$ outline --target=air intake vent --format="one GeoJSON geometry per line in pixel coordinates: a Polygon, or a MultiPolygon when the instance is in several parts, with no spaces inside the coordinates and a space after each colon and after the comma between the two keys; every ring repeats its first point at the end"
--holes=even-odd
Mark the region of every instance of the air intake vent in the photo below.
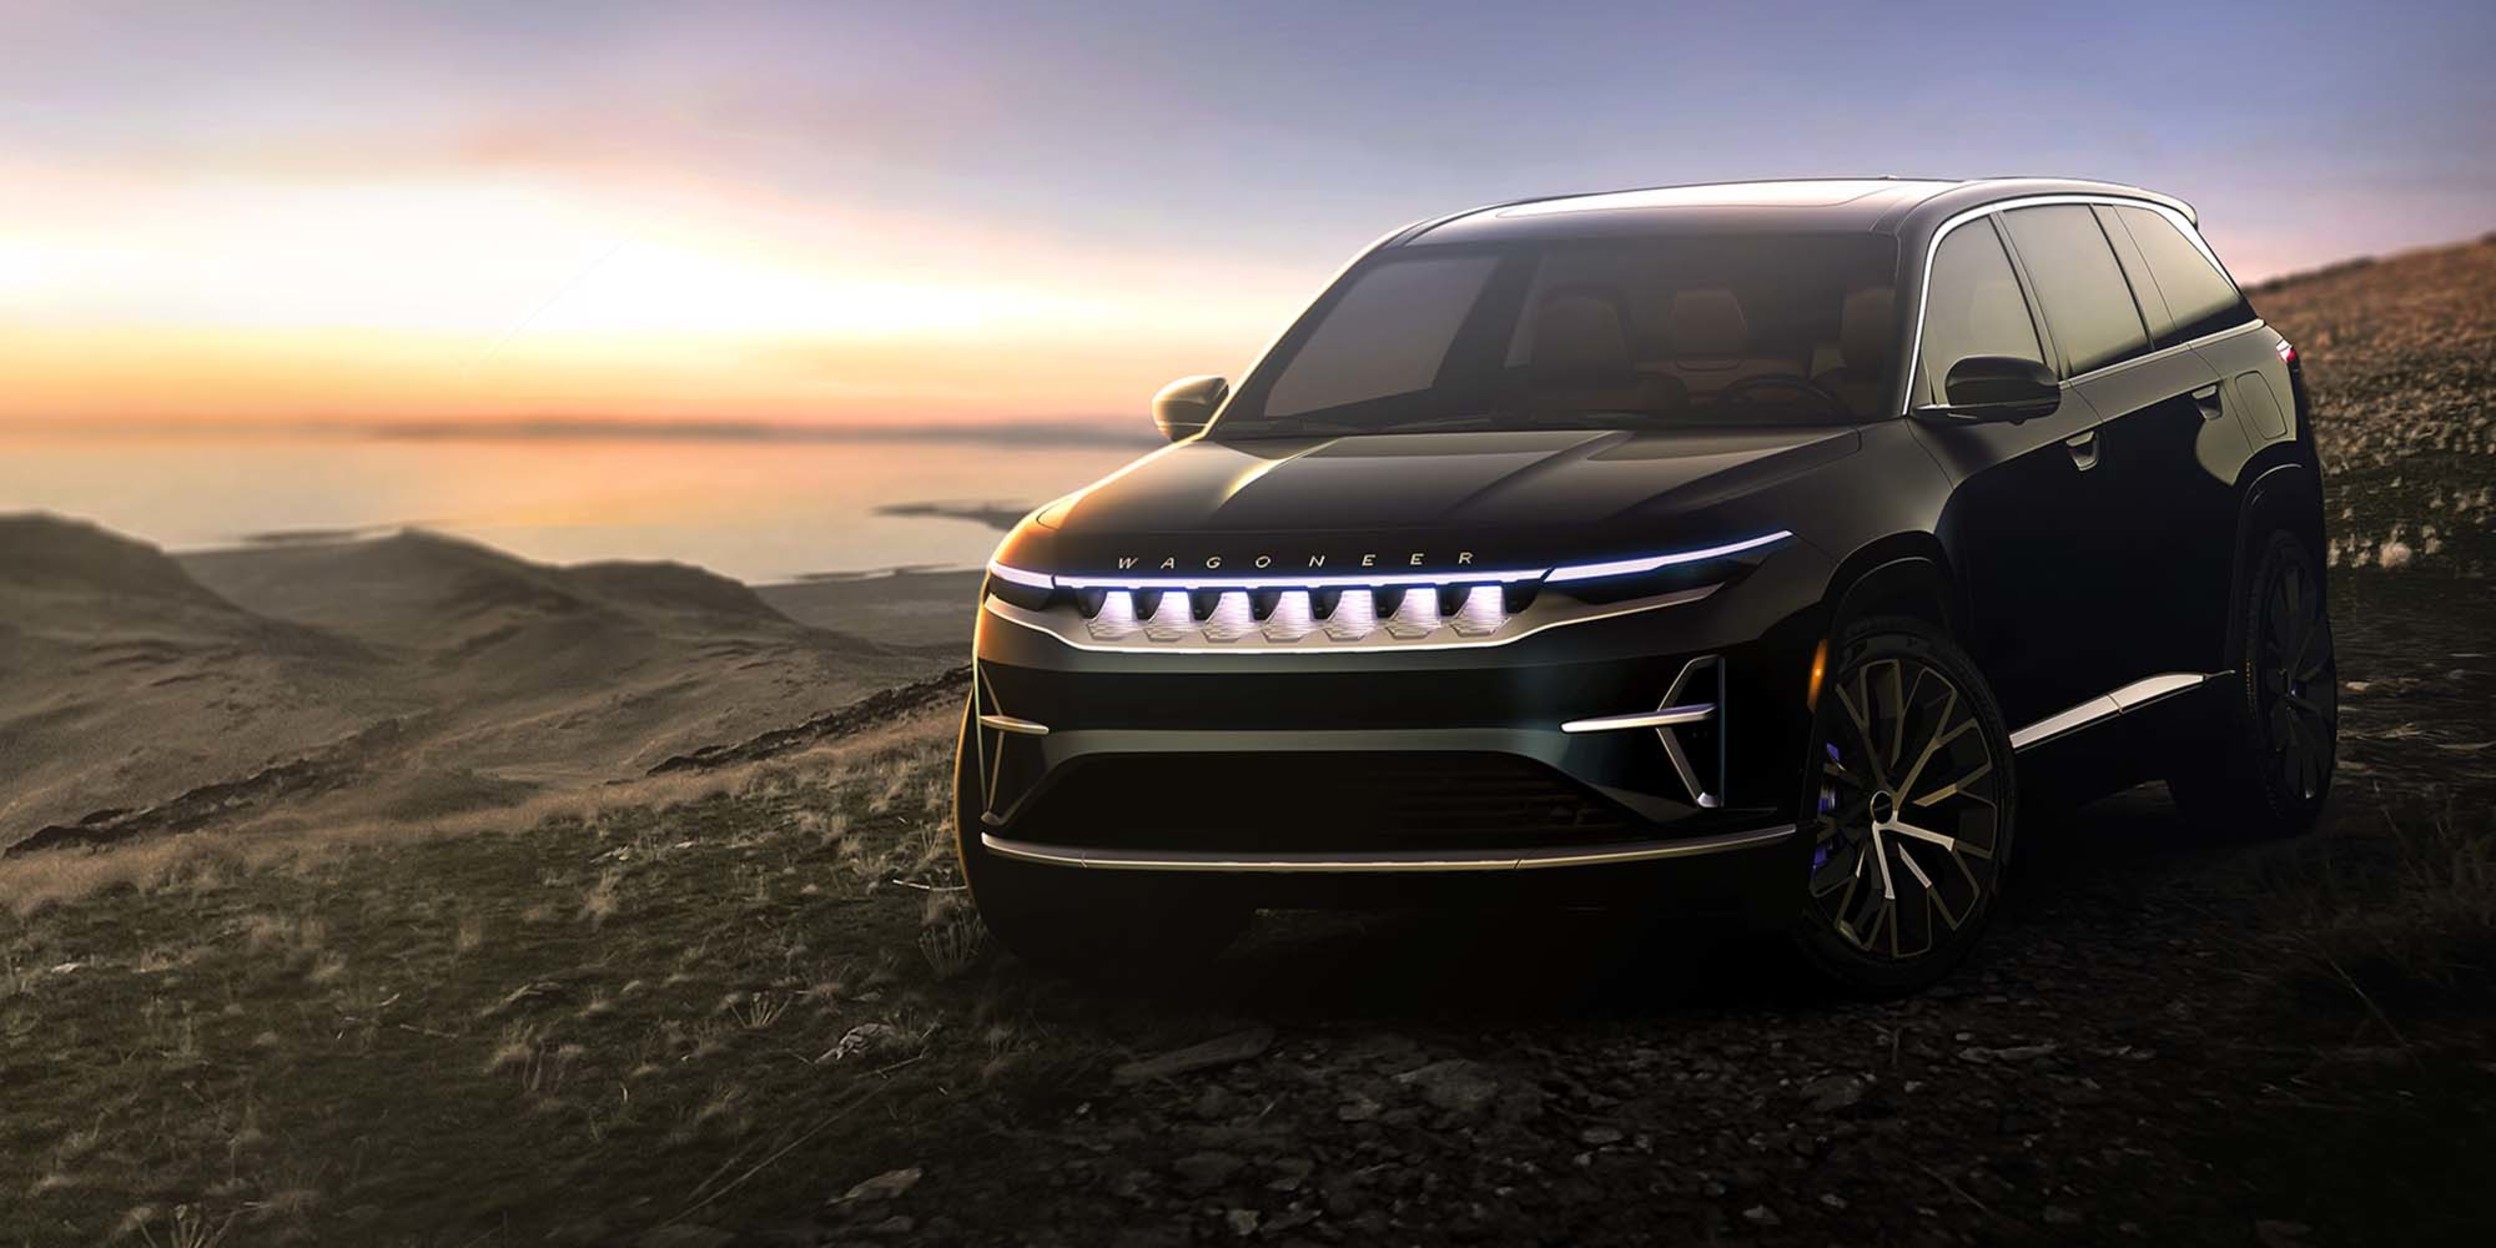
{"type": "Polygon", "coordinates": [[[1015,837],[1037,842],[1141,850],[1180,849],[1231,852],[1350,852],[1475,849],[1539,844],[1599,844],[1648,834],[1636,819],[1539,762],[1500,753],[1385,753],[1366,754],[1101,756],[1076,764],[1014,820],[1015,837]]]}

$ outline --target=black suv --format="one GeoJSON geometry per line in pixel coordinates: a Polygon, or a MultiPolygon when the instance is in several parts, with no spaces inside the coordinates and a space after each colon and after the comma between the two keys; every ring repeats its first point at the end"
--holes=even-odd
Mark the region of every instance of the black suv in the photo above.
{"type": "Polygon", "coordinates": [[[1872,180],[1675,187],[1504,204],[1405,227],[1354,260],[1243,379],[1187,378],[1157,396],[1154,418],[1175,443],[1029,516],[1000,544],[985,581],[958,768],[959,854],[981,912],[1006,946],[1039,961],[1095,968],[1209,955],[1237,934],[1254,907],[1544,899],[1785,930],[1811,964],[1860,992],[1906,991],[1941,976],[1977,939],[2005,879],[2020,804],[2069,803],[2162,777],[2193,819],[2247,833],[2293,831],[2314,818],[2334,770],[2336,674],[2320,564],[2320,475],[2296,352],[2258,318],[2174,198],[2081,180],[1872,180]]]}

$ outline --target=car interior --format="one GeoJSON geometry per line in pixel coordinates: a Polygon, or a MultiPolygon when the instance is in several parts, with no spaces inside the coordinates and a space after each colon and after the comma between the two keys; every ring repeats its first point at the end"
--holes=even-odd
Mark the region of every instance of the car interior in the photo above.
{"type": "Polygon", "coordinates": [[[1893,344],[1894,290],[1886,284],[1839,288],[1817,283],[1808,288],[1743,287],[1654,265],[1622,272],[1617,262],[1604,273],[1586,273],[1573,257],[1553,256],[1538,272],[1510,353],[1511,375],[1521,384],[1516,407],[1539,414],[1614,412],[1672,417],[1711,408],[1770,414],[1875,416],[1885,388],[1893,344]]]}

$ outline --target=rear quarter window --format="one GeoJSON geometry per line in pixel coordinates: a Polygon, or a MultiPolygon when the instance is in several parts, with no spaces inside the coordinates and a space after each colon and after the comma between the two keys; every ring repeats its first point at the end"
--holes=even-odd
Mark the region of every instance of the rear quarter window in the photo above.
{"type": "Polygon", "coordinates": [[[2196,338],[2251,320],[2251,312],[2235,285],[2173,222],[2158,212],[2143,208],[2117,207],[2111,213],[2134,242],[2164,302],[2167,324],[2157,327],[2161,346],[2196,338]]]}
{"type": "Polygon", "coordinates": [[[2035,286],[2041,309],[2065,358],[2066,375],[2077,375],[2148,351],[2148,332],[2113,250],[2087,205],[2064,204],[2013,210],[2003,215],[2010,237],[2035,286]]]}

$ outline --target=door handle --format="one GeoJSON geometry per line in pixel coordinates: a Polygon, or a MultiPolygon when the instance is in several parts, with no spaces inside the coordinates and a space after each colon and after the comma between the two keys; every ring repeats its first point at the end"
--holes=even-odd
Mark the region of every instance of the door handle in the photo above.
{"type": "Polygon", "coordinates": [[[2216,420],[2224,413],[2223,404],[2219,398],[2220,388],[2218,384],[2214,383],[2192,391],[2191,396],[2204,420],[2216,420]]]}
{"type": "Polygon", "coordinates": [[[2097,431],[2091,430],[2065,440],[2064,444],[2077,468],[2083,472],[2095,467],[2099,458],[2100,445],[2097,431]]]}

